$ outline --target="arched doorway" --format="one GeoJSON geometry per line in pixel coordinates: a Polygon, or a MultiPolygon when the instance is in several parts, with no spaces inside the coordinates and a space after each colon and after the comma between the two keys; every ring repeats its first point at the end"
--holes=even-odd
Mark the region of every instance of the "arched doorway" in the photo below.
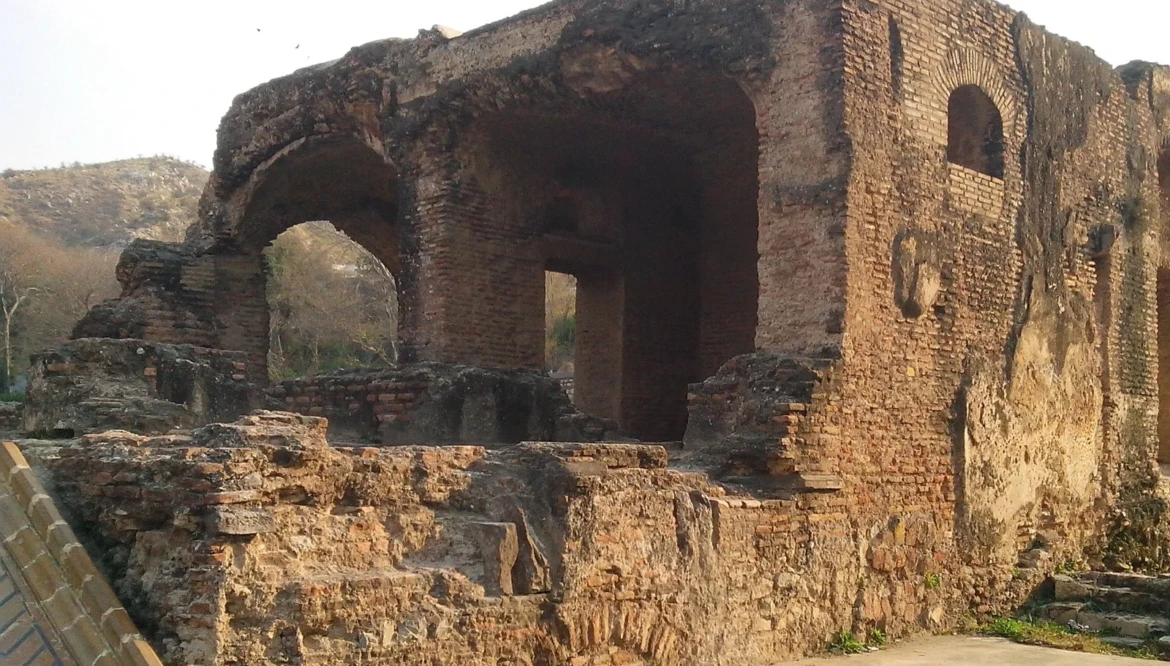
{"type": "MultiPolygon", "coordinates": [[[[288,325],[288,311],[274,318],[270,308],[277,300],[287,308],[293,301],[310,308],[315,299],[332,307],[317,314],[322,317],[347,317],[321,329],[356,325],[366,337],[366,357],[387,363],[395,354],[394,332],[404,305],[398,295],[397,280],[401,267],[397,221],[398,175],[376,150],[352,135],[308,138],[294,143],[255,172],[245,192],[247,199],[236,235],[226,243],[225,263],[237,264],[229,284],[217,291],[221,302],[216,305],[225,347],[249,352],[265,370],[252,374],[268,377],[271,341],[280,339],[272,324],[288,325]],[[272,291],[274,271],[288,270],[279,261],[297,261],[299,272],[316,271],[319,279],[306,281],[307,275],[280,275],[283,294],[272,291]],[[347,289],[328,302],[329,295],[290,292],[296,289],[347,289]],[[391,330],[381,332],[365,330],[381,321],[391,330]],[[347,302],[354,308],[345,312],[333,312],[347,302]],[[388,343],[376,350],[374,339],[388,343]]],[[[358,353],[345,364],[320,358],[304,367],[322,369],[351,366],[364,356],[358,353]]],[[[363,341],[354,339],[351,348],[362,346],[363,341]]],[[[277,374],[287,374],[288,367],[282,367],[277,374]]]]}
{"type": "Polygon", "coordinates": [[[270,323],[268,358],[269,378],[274,381],[344,369],[389,367],[397,360],[398,297],[395,279],[387,267],[367,250],[327,222],[308,222],[293,227],[280,234],[265,251],[268,274],[267,295],[270,323]]]}

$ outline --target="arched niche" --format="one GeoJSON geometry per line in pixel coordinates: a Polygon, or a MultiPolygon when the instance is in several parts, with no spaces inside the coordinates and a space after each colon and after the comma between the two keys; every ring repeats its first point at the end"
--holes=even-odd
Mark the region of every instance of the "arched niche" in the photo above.
{"type": "Polygon", "coordinates": [[[994,101],[977,85],[964,85],[957,88],[951,93],[948,103],[948,133],[947,158],[949,162],[1001,180],[1004,175],[1004,129],[1002,116],[994,101]]]}

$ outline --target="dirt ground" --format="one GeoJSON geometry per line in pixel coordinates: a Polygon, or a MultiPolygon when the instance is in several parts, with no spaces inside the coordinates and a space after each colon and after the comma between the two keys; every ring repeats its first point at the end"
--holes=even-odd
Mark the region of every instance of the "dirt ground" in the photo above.
{"type": "Polygon", "coordinates": [[[887,649],[866,654],[815,659],[797,662],[797,666],[934,666],[944,664],[948,666],[970,665],[979,666],[1118,666],[1157,663],[1138,659],[1073,652],[1018,644],[1000,638],[960,636],[935,636],[915,639],[895,645],[887,649]]]}

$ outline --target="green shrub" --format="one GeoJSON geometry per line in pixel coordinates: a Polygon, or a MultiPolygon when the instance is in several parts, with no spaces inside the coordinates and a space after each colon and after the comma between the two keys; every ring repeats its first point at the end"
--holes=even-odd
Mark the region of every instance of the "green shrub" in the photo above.
{"type": "Polygon", "coordinates": [[[830,651],[843,654],[857,654],[867,651],[866,645],[856,638],[852,632],[848,631],[843,631],[835,636],[829,647],[830,651]]]}

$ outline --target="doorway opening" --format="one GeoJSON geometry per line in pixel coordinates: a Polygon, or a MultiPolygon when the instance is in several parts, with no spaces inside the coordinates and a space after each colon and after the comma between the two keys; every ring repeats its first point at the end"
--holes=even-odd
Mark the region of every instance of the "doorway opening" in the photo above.
{"type": "Polygon", "coordinates": [[[268,359],[269,378],[274,381],[338,370],[389,367],[397,361],[398,303],[396,281],[386,266],[371,253],[327,222],[307,222],[282,232],[265,251],[268,273],[269,340],[268,359]]]}
{"type": "Polygon", "coordinates": [[[545,271],[545,367],[552,377],[558,380],[572,399],[574,396],[576,337],[576,307],[577,279],[570,274],[545,271]]]}
{"type": "Polygon", "coordinates": [[[233,252],[222,256],[220,317],[227,347],[248,351],[262,368],[254,374],[272,380],[361,367],[383,367],[397,361],[400,314],[404,309],[397,277],[400,267],[397,219],[397,174],[379,153],[355,136],[339,136],[303,141],[260,170],[233,252]]]}
{"type": "Polygon", "coordinates": [[[758,174],[759,140],[753,103],[735,82],[722,77],[677,73],[647,75],[623,89],[592,96],[587,113],[572,106],[500,112],[484,119],[492,165],[519,195],[517,209],[530,220],[544,247],[547,269],[576,278],[573,367],[575,402],[582,411],[617,421],[625,432],[644,441],[680,441],[686,427],[688,386],[714,374],[729,358],[755,350],[758,297],[758,174]]]}

